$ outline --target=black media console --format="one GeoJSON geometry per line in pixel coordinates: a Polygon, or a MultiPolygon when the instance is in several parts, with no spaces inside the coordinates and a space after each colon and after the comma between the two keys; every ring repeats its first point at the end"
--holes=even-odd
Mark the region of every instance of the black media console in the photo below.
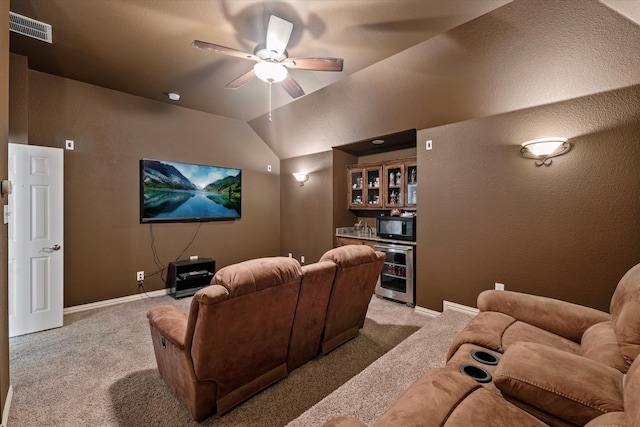
{"type": "Polygon", "coordinates": [[[171,293],[175,299],[194,295],[200,289],[209,285],[212,278],[215,273],[215,260],[207,258],[201,258],[194,260],[187,260],[172,262],[169,263],[167,282],[167,287],[171,289],[171,293]]]}

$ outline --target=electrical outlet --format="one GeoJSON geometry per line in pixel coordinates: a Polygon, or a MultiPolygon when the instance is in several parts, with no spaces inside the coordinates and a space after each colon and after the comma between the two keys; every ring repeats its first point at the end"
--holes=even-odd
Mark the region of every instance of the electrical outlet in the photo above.
{"type": "Polygon", "coordinates": [[[74,150],[74,141],[72,140],[65,140],[65,149],[70,150],[74,150]]]}
{"type": "Polygon", "coordinates": [[[505,289],[505,285],[502,283],[495,282],[495,290],[504,291],[505,289]]]}
{"type": "Polygon", "coordinates": [[[145,277],[144,272],[145,271],[138,271],[136,274],[137,279],[135,280],[139,281],[143,281],[145,277]]]}
{"type": "Polygon", "coordinates": [[[433,146],[432,140],[427,140],[426,143],[426,150],[432,150],[433,146]]]}
{"type": "Polygon", "coordinates": [[[270,165],[267,166],[267,171],[270,172],[272,171],[272,166],[270,165]]]}
{"type": "Polygon", "coordinates": [[[302,255],[300,258],[300,261],[303,265],[305,262],[305,257],[302,255]]]}

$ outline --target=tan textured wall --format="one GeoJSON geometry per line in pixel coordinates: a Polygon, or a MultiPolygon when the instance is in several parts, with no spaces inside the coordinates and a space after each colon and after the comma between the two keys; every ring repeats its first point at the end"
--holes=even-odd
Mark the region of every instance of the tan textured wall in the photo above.
{"type": "Polygon", "coordinates": [[[16,143],[28,144],[28,59],[24,56],[14,54],[10,54],[9,87],[9,98],[10,102],[9,115],[9,142],[16,143]]]}
{"type": "Polygon", "coordinates": [[[180,255],[196,232],[198,237],[180,259],[195,255],[217,259],[217,268],[250,258],[278,255],[280,251],[279,160],[245,123],[157,102],[29,70],[29,144],[63,147],[65,139],[74,139],[76,147],[74,151],[65,151],[65,307],[138,293],[135,271],[144,270],[148,275],[145,285],[147,291],[165,288],[160,275],[150,276],[157,269],[151,246],[151,229],[154,233],[158,257],[165,266],[180,255]],[[139,224],[139,160],[149,158],[240,168],[243,172],[242,219],[234,221],[145,225],[139,224]],[[267,173],[267,164],[273,165],[273,172],[267,173]]]}
{"type": "MultiPolygon", "coordinates": [[[[335,228],[349,226],[357,222],[358,220],[357,216],[347,209],[347,192],[346,194],[347,181],[346,166],[357,163],[357,157],[339,150],[333,150],[333,221],[332,234],[335,235],[335,228]]],[[[335,246],[335,237],[334,244],[335,246]]]]}
{"type": "Polygon", "coordinates": [[[504,282],[506,289],[555,297],[608,311],[610,298],[619,280],[628,269],[640,261],[640,144],[640,85],[628,88],[545,106],[418,131],[418,147],[426,138],[434,141],[433,151],[418,150],[420,196],[418,201],[417,278],[417,305],[441,311],[443,299],[475,307],[478,292],[494,287],[494,282],[504,282]],[[550,167],[535,167],[533,161],[519,157],[519,143],[544,136],[566,136],[574,146],[568,154],[554,159],[550,167]]]}
{"type": "MultiPolygon", "coordinates": [[[[8,251],[7,226],[3,224],[0,228],[0,347],[0,420],[6,409],[5,405],[8,392],[10,386],[9,367],[8,313],[8,251]]],[[[0,179],[8,179],[8,155],[9,111],[9,30],[8,19],[2,19],[0,23],[0,179]]],[[[7,17],[9,13],[9,1],[0,1],[0,15],[7,17]]],[[[7,197],[1,199],[0,205],[7,205],[7,197]]]]}
{"type": "Polygon", "coordinates": [[[324,152],[298,158],[285,159],[281,163],[281,216],[282,256],[290,253],[299,260],[301,256],[305,256],[305,263],[317,262],[326,251],[333,247],[332,198],[333,190],[332,183],[333,165],[331,152],[324,152]],[[301,172],[309,174],[309,180],[301,187],[291,174],[295,172],[301,172]]]}

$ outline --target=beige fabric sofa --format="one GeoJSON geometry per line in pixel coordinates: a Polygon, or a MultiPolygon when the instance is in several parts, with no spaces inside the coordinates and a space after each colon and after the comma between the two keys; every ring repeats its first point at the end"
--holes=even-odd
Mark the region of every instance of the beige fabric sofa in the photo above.
{"type": "Polygon", "coordinates": [[[377,279],[383,265],[377,262],[383,255],[370,248],[345,246],[328,251],[320,262],[302,267],[295,259],[280,257],[254,259],[222,268],[214,276],[210,285],[194,294],[188,313],[180,312],[176,307],[167,305],[152,308],[147,313],[159,373],[179,400],[184,404],[195,420],[201,421],[215,412],[223,414],[251,396],[283,378],[291,371],[319,355],[327,329],[340,338],[338,345],[355,336],[362,323],[377,279]],[[359,277],[345,278],[345,269],[359,272],[359,277]],[[339,291],[334,294],[335,282],[339,291]],[[366,297],[365,293],[369,288],[371,293],[366,297]],[[373,284],[363,282],[374,279],[373,284]],[[356,316],[344,314],[352,311],[356,316]]]}

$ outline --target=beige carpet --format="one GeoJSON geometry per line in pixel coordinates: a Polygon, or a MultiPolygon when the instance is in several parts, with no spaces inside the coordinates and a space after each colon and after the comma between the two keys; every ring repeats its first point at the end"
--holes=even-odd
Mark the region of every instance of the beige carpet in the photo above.
{"type": "Polygon", "coordinates": [[[444,366],[447,352],[455,337],[471,319],[471,316],[448,309],[366,368],[360,373],[288,425],[286,427],[309,427],[320,426],[326,421],[336,416],[346,415],[354,417],[367,424],[373,424],[409,385],[430,368],[444,366]]]}
{"type": "Polygon", "coordinates": [[[359,336],[327,355],[319,357],[294,371],[285,379],[252,398],[222,417],[215,415],[201,423],[195,423],[172,394],[157,372],[145,311],[154,305],[173,304],[186,311],[190,299],[175,300],[166,296],[65,315],[65,327],[10,339],[11,382],[14,393],[9,416],[9,426],[233,426],[307,426],[320,425],[332,415],[351,414],[367,422],[373,420],[416,377],[431,366],[443,365],[447,346],[468,320],[468,316],[447,312],[435,319],[420,315],[404,305],[376,298],[372,299],[365,324],[359,336]],[[379,358],[388,352],[389,357],[379,358]]]}

